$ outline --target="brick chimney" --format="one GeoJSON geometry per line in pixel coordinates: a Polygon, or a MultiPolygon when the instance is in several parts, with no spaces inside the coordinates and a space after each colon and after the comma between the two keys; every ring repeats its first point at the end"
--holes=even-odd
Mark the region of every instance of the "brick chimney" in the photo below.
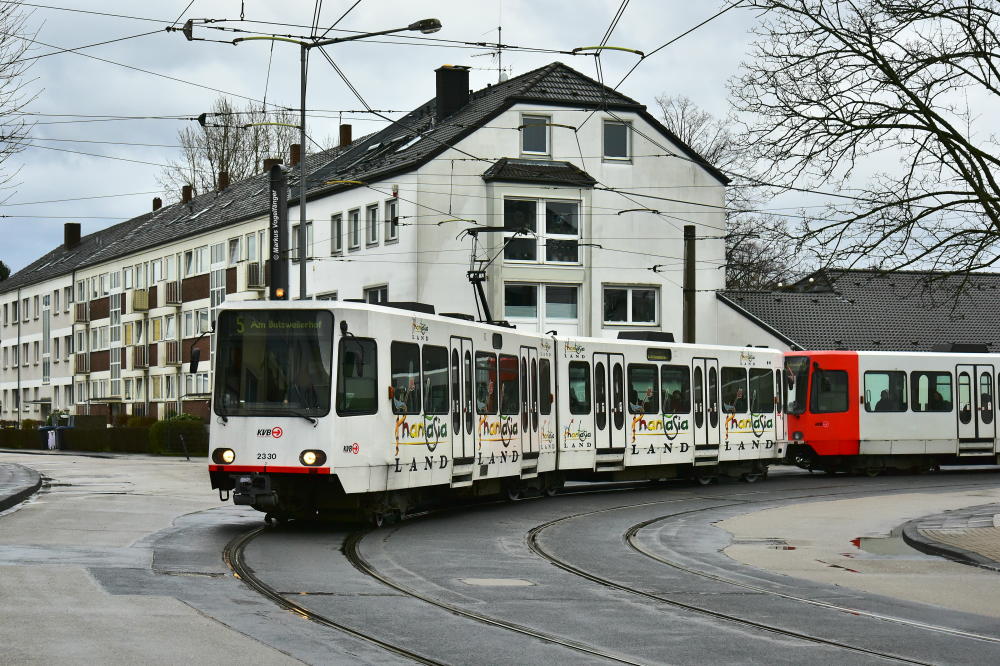
{"type": "Polygon", "coordinates": [[[444,65],[436,70],[436,119],[440,121],[463,107],[468,103],[470,95],[469,86],[469,66],[444,65]]]}
{"type": "Polygon", "coordinates": [[[152,210],[155,211],[159,210],[162,206],[162,199],[158,197],[155,197],[152,201],[152,210]]]}
{"type": "Polygon", "coordinates": [[[352,141],[352,124],[341,124],[339,127],[339,146],[341,147],[349,145],[352,141]]]}
{"type": "Polygon", "coordinates": [[[263,161],[263,173],[269,173],[273,166],[282,164],[282,160],[279,158],[268,158],[263,161]]]}
{"type": "Polygon", "coordinates": [[[228,188],[230,184],[230,177],[228,171],[220,171],[218,175],[218,191],[220,192],[228,188]]]}
{"type": "Polygon", "coordinates": [[[290,145],[289,150],[289,166],[294,167],[298,164],[301,158],[301,145],[296,143],[290,145]]]}
{"type": "Polygon", "coordinates": [[[64,247],[69,250],[79,244],[81,237],[81,227],[80,223],[72,222],[66,222],[64,225],[64,247]]]}
{"type": "Polygon", "coordinates": [[[193,187],[190,185],[184,185],[182,188],[182,192],[181,203],[188,203],[192,200],[193,196],[193,187]]]}

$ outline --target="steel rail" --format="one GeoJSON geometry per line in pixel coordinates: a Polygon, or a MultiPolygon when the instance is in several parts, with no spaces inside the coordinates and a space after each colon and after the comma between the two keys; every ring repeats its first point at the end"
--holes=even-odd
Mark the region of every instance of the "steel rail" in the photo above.
{"type": "Polygon", "coordinates": [[[443,663],[409,650],[386,642],[315,612],[290,600],[256,576],[251,568],[247,566],[244,556],[245,547],[255,538],[265,531],[266,527],[257,527],[232,539],[223,549],[223,559],[235,576],[254,590],[283,608],[325,627],[332,628],[356,638],[375,645],[387,651],[422,664],[437,666],[443,663]]]}
{"type": "Polygon", "coordinates": [[[356,569],[389,587],[409,596],[447,611],[453,614],[534,638],[592,656],[596,656],[619,663],[641,666],[644,662],[634,661],[626,657],[575,641],[560,637],[525,626],[465,609],[439,600],[416,591],[389,578],[380,572],[360,554],[359,546],[362,539],[374,530],[370,529],[352,533],[345,542],[342,551],[356,569]]]}
{"type": "MultiPolygon", "coordinates": [[[[527,543],[530,550],[561,569],[601,585],[701,614],[803,640],[904,663],[921,664],[928,663],[819,637],[693,605],[616,582],[579,568],[545,550],[539,543],[539,535],[550,527],[567,521],[608,512],[657,504],[662,502],[645,502],[568,515],[542,524],[528,530],[527,543]]],[[[635,536],[643,527],[674,517],[727,507],[764,503],[774,500],[744,500],[726,503],[723,498],[718,498],[722,503],[712,506],[672,513],[651,519],[630,527],[623,536],[624,543],[638,553],[684,572],[761,593],[818,606],[857,616],[881,620],[969,639],[1000,643],[1000,639],[946,627],[894,617],[783,593],[690,568],[663,558],[635,543],[635,536]]],[[[794,496],[781,499],[807,499],[852,494],[859,491],[851,490],[840,492],[794,496]]],[[[944,487],[954,488],[955,484],[920,485],[917,489],[944,487]]],[[[984,484],[961,484],[957,487],[968,486],[975,487],[984,484]]]]}

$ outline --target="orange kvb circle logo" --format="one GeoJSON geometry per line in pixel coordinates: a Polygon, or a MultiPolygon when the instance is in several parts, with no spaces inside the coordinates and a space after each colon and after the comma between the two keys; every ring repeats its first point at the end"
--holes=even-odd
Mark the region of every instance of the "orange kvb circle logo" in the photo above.
{"type": "Polygon", "coordinates": [[[283,435],[283,431],[282,428],[278,427],[274,427],[272,430],[272,436],[275,438],[279,438],[283,435]]]}

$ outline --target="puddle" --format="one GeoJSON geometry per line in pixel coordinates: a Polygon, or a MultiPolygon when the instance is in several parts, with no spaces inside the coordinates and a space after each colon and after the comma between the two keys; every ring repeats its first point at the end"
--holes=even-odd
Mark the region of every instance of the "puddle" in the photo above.
{"type": "Polygon", "coordinates": [[[922,557],[924,554],[906,544],[901,535],[901,528],[894,528],[888,536],[872,537],[858,537],[849,541],[855,548],[870,554],[886,556],[899,556],[922,557]]]}
{"type": "Polygon", "coordinates": [[[469,585],[491,587],[518,587],[535,586],[533,582],[521,579],[509,578],[461,578],[460,581],[469,585]]]}
{"type": "Polygon", "coordinates": [[[770,549],[781,550],[796,550],[797,546],[791,546],[786,543],[784,539],[764,537],[765,538],[754,538],[736,538],[732,540],[732,545],[757,545],[764,546],[770,549]]]}

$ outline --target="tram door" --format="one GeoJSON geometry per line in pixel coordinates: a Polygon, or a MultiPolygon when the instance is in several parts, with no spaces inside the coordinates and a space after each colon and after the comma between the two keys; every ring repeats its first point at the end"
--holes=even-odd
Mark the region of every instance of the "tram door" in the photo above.
{"type": "Polygon", "coordinates": [[[710,465],[718,461],[720,436],[719,379],[718,359],[696,358],[692,362],[692,390],[694,422],[695,464],[710,465]]]}
{"type": "Polygon", "coordinates": [[[537,349],[523,346],[520,349],[520,421],[519,425],[521,440],[521,449],[522,453],[539,451],[539,440],[538,359],[537,349]]]}
{"type": "Polygon", "coordinates": [[[457,458],[472,458],[475,453],[475,439],[474,435],[475,419],[473,404],[473,380],[474,372],[471,340],[466,338],[452,337],[450,341],[450,378],[452,457],[457,458]]]}
{"type": "Polygon", "coordinates": [[[986,365],[957,365],[956,369],[957,385],[957,412],[959,441],[992,442],[995,436],[995,399],[993,379],[995,367],[986,365]]]}
{"type": "Polygon", "coordinates": [[[624,373],[624,356],[619,354],[594,353],[594,395],[595,417],[595,445],[598,452],[604,449],[623,449],[626,445],[626,425],[624,373]]]}

